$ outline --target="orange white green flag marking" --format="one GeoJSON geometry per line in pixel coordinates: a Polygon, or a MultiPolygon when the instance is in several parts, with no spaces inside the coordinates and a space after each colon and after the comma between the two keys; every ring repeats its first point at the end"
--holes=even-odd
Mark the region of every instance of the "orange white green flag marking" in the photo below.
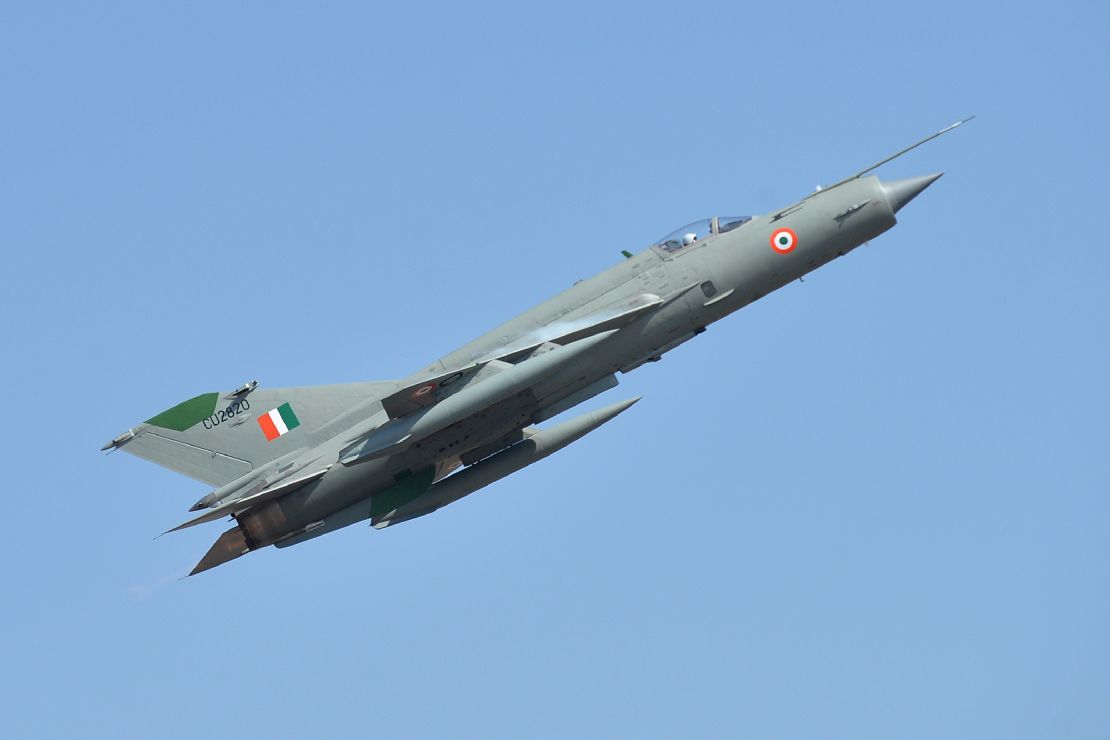
{"type": "Polygon", "coordinates": [[[271,441],[287,433],[300,425],[300,423],[288,402],[258,417],[258,422],[267,440],[271,441]]]}

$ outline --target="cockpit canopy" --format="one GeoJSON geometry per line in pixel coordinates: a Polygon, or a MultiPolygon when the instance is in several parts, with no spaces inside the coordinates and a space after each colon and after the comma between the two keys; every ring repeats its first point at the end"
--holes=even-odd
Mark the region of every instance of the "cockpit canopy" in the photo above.
{"type": "Polygon", "coordinates": [[[751,220],[751,216],[729,216],[708,218],[694,222],[672,232],[652,245],[670,253],[675,252],[713,235],[728,232],[751,220]]]}

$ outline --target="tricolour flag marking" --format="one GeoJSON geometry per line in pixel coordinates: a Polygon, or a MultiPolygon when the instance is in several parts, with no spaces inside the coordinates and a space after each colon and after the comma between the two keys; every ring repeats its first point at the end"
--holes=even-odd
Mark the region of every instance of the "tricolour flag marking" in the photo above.
{"type": "Polygon", "coordinates": [[[288,403],[286,403],[258,417],[258,422],[267,440],[271,441],[287,433],[301,424],[288,403]]]}

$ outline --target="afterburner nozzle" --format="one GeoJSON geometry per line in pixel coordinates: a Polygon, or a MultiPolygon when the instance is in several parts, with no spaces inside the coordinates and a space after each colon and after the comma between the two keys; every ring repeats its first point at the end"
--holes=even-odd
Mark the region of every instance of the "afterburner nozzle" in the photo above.
{"type": "Polygon", "coordinates": [[[896,180],[882,183],[883,190],[892,211],[896,213],[908,203],[943,175],[943,173],[936,173],[930,175],[896,180]]]}

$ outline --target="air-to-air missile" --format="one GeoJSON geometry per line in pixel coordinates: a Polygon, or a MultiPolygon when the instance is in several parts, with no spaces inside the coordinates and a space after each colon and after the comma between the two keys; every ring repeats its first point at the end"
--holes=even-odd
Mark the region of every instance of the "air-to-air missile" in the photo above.
{"type": "Polygon", "coordinates": [[[266,546],[287,547],[364,520],[379,529],[427,515],[552,454],[620,415],[639,399],[626,400],[542,429],[536,426],[618,385],[617,374],[630,372],[704,332],[709,325],[879,236],[896,224],[895,214],[941,176],[936,174],[884,182],[870,173],[881,165],[966,122],[962,120],[856,174],[763,216],[713,217],[684,226],[600,274],[583,281],[402,380],[260,390],[255,380],[231,391],[201,394],[158,414],[109,441],[104,450],[120,449],[213,486],[190,510],[204,512],[169,531],[228,517],[234,522],[191,572],[197,573],[266,546]]]}

